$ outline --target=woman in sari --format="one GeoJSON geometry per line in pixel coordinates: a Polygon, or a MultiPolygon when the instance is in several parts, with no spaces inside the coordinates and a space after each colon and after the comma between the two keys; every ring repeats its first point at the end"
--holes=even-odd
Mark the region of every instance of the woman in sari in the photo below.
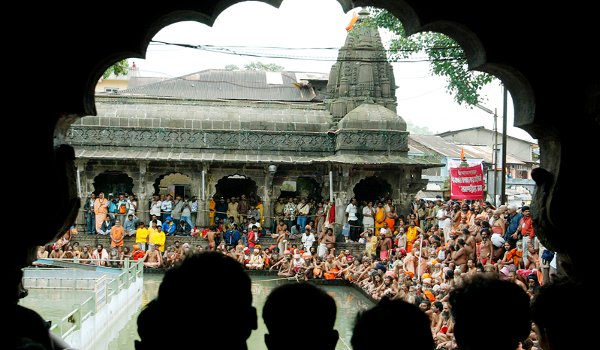
{"type": "Polygon", "coordinates": [[[98,198],[94,202],[95,223],[96,225],[96,233],[100,230],[103,223],[108,213],[108,208],[109,204],[108,200],[104,197],[104,193],[100,191],[98,198]]]}
{"type": "Polygon", "coordinates": [[[391,206],[389,211],[386,214],[385,222],[387,223],[387,226],[390,232],[394,232],[396,227],[396,220],[398,217],[394,206],[391,206]]]}
{"type": "Polygon", "coordinates": [[[382,202],[378,202],[375,217],[375,232],[374,230],[375,235],[378,235],[380,231],[384,226],[385,218],[386,220],[386,215],[382,202]]]}

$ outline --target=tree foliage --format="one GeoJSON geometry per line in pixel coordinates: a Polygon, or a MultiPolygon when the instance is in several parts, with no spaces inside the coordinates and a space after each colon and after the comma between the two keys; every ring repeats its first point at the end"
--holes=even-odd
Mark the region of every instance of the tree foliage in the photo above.
{"type": "Polygon", "coordinates": [[[434,135],[435,133],[426,126],[420,126],[416,125],[409,121],[406,121],[407,126],[407,130],[408,132],[409,130],[410,134],[424,135],[434,135]]]}
{"type": "Polygon", "coordinates": [[[269,64],[258,61],[256,62],[252,62],[243,66],[245,70],[262,71],[279,72],[284,70],[285,68],[276,64],[272,63],[269,64]]]}
{"type": "Polygon", "coordinates": [[[494,76],[481,72],[469,71],[464,51],[453,39],[441,33],[427,32],[415,34],[408,37],[400,21],[386,10],[370,8],[371,15],[370,20],[361,21],[360,25],[374,25],[387,30],[393,35],[390,45],[388,57],[393,61],[408,58],[416,54],[425,53],[431,62],[430,68],[432,73],[446,78],[447,84],[446,88],[447,92],[453,95],[455,100],[458,104],[474,105],[481,102],[481,89],[493,80],[494,76]]]}
{"type": "Polygon", "coordinates": [[[238,70],[240,69],[237,65],[233,64],[227,64],[229,65],[225,65],[224,69],[230,71],[238,70]]]}
{"type": "Polygon", "coordinates": [[[129,66],[128,61],[125,59],[115,63],[106,70],[103,75],[103,79],[109,78],[108,77],[112,74],[114,74],[114,76],[127,75],[129,71],[129,66]]]}

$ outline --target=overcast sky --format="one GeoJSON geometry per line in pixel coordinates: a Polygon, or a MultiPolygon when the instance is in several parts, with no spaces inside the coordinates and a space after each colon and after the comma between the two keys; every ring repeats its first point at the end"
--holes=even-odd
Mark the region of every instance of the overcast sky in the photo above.
{"type": "MultiPolygon", "coordinates": [[[[323,72],[328,73],[337,55],[337,49],[301,50],[297,48],[340,48],[344,43],[347,33],[345,29],[352,16],[352,11],[345,14],[336,0],[285,0],[279,9],[257,2],[245,2],[230,7],[219,16],[212,27],[194,22],[182,22],[166,27],[155,36],[154,40],[195,45],[209,45],[208,50],[221,50],[223,46],[230,46],[230,54],[150,43],[145,60],[133,59],[143,76],[157,76],[174,77],[212,68],[224,68],[228,63],[242,67],[249,62],[258,61],[266,63],[275,63],[291,71],[323,72]],[[295,59],[285,59],[266,57],[252,57],[247,54],[262,56],[289,56],[295,59]],[[277,47],[286,49],[268,49],[264,47],[277,47]]],[[[397,83],[398,114],[412,124],[428,128],[434,132],[438,132],[480,126],[492,128],[493,116],[476,108],[463,107],[454,102],[453,97],[447,93],[445,79],[430,75],[428,62],[393,63],[397,83]]],[[[485,106],[502,114],[502,90],[498,80],[485,88],[485,106]]],[[[508,134],[519,138],[533,140],[525,131],[513,127],[512,102],[509,96],[508,134]]],[[[500,129],[503,121],[500,117],[498,123],[500,129]]]]}

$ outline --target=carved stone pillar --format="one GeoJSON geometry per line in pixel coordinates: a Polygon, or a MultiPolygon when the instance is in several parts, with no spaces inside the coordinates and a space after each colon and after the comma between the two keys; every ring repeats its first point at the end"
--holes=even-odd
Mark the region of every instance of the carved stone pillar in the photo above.
{"type": "Polygon", "coordinates": [[[77,191],[80,201],[80,208],[77,215],[76,222],[75,220],[76,225],[83,225],[85,228],[85,214],[83,209],[86,201],[90,194],[87,190],[87,178],[86,171],[87,159],[75,159],[76,171],[77,191]]]}
{"type": "MultiPolygon", "coordinates": [[[[202,221],[203,219],[207,226],[210,223],[208,213],[209,215],[209,208],[208,206],[210,197],[214,196],[216,193],[216,186],[219,178],[213,169],[207,170],[205,177],[205,185],[206,187],[205,191],[206,199],[202,206],[199,206],[199,212],[202,208],[202,213],[197,214],[199,217],[202,216],[202,221]]],[[[214,201],[218,201],[217,197],[214,201]]]]}
{"type": "Polygon", "coordinates": [[[136,195],[137,196],[138,206],[137,215],[140,220],[146,224],[149,220],[149,205],[148,205],[151,193],[148,193],[147,189],[147,185],[148,181],[147,177],[148,161],[138,161],[139,174],[138,175],[138,183],[136,195]]]}
{"type": "Polygon", "coordinates": [[[341,232],[342,226],[347,222],[346,220],[345,211],[350,199],[348,196],[347,192],[343,191],[337,191],[339,192],[334,192],[335,202],[336,207],[335,212],[335,232],[337,233],[341,232]]]}
{"type": "Polygon", "coordinates": [[[263,194],[261,195],[263,202],[263,209],[264,223],[262,223],[264,229],[273,227],[273,219],[274,215],[273,210],[273,204],[276,199],[277,198],[273,198],[273,181],[276,170],[277,169],[270,166],[265,168],[265,179],[263,189],[263,194]]]}
{"type": "Polygon", "coordinates": [[[209,225],[208,210],[208,205],[210,197],[208,186],[208,174],[209,168],[208,164],[203,163],[200,172],[200,178],[198,182],[198,187],[199,189],[197,193],[198,203],[198,213],[196,217],[196,221],[194,224],[199,227],[206,227],[209,225]]]}

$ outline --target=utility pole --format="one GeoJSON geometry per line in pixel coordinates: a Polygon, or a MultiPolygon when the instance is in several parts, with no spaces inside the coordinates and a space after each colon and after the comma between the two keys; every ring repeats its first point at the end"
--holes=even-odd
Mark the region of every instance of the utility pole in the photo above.
{"type": "Polygon", "coordinates": [[[505,85],[503,83],[503,119],[502,142],[502,154],[501,167],[502,165],[501,174],[501,195],[500,200],[501,204],[507,204],[506,191],[506,168],[507,146],[507,97],[508,93],[505,85]]]}
{"type": "MultiPolygon", "coordinates": [[[[494,143],[492,155],[493,159],[493,189],[492,187],[493,202],[494,206],[497,206],[497,178],[498,156],[498,139],[497,116],[497,109],[492,110],[480,104],[474,105],[485,112],[493,115],[493,121],[494,143]]],[[[489,182],[488,184],[488,193],[489,191],[489,182]]]]}
{"type": "Polygon", "coordinates": [[[498,207],[497,198],[497,182],[498,182],[497,178],[498,156],[498,140],[497,113],[495,108],[493,117],[494,119],[493,125],[494,139],[493,156],[494,162],[493,160],[494,166],[493,164],[494,169],[493,173],[494,179],[493,184],[494,188],[493,195],[494,206],[498,207]]]}

